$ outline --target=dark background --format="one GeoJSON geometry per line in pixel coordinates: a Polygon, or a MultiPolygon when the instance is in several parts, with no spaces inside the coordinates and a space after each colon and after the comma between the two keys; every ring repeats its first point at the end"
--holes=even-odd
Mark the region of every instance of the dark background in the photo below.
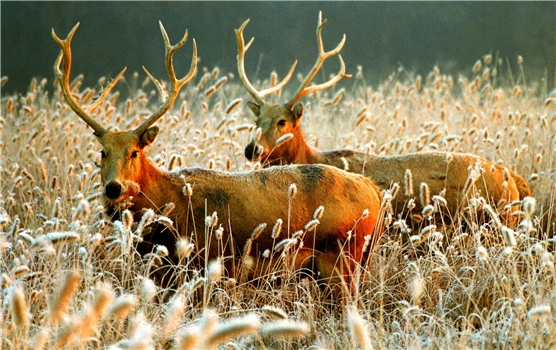
{"type": "MultiPolygon", "coordinates": [[[[471,67],[479,59],[489,53],[507,60],[517,74],[517,55],[523,56],[525,73],[529,80],[547,78],[549,90],[553,88],[556,50],[556,2],[130,2],[11,2],[1,1],[1,74],[9,78],[1,93],[25,92],[32,77],[45,78],[53,81],[52,65],[60,49],[50,36],[52,27],[62,39],[77,22],[82,22],[72,42],[73,58],[72,77],[85,72],[85,86],[93,86],[102,75],[114,76],[126,65],[129,73],[139,70],[144,77],[141,65],[145,65],[156,78],[166,78],[163,61],[163,45],[157,21],[162,21],[174,45],[183,35],[185,29],[189,29],[190,39],[174,58],[178,77],[185,75],[190,66],[192,38],[196,39],[201,60],[198,67],[211,70],[217,66],[224,72],[232,72],[237,75],[236,60],[237,49],[233,29],[239,27],[245,19],[252,18],[245,32],[246,42],[255,35],[256,41],[247,54],[246,70],[252,81],[257,77],[266,77],[275,69],[282,78],[295,59],[299,60],[297,71],[306,73],[315,62],[317,48],[315,32],[319,9],[328,20],[323,30],[324,48],[329,50],[336,46],[345,32],[348,39],[341,53],[349,73],[356,73],[356,65],[361,65],[369,83],[377,84],[400,66],[411,72],[426,75],[438,64],[442,73],[471,75],[471,67]]],[[[338,61],[335,56],[322,68],[327,74],[338,71],[338,61]]]]}

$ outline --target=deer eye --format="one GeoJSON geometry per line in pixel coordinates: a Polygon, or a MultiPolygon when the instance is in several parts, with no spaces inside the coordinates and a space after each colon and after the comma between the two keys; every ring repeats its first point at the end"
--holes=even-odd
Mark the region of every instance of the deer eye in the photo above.
{"type": "Polygon", "coordinates": [[[283,120],[279,120],[277,124],[279,126],[285,126],[286,124],[286,120],[282,119],[283,120]]]}
{"type": "Polygon", "coordinates": [[[136,151],[132,151],[131,156],[131,158],[136,158],[138,154],[138,151],[134,150],[136,151]]]}
{"type": "Polygon", "coordinates": [[[103,149],[101,152],[100,150],[101,158],[104,159],[106,158],[106,154],[103,149]]]}

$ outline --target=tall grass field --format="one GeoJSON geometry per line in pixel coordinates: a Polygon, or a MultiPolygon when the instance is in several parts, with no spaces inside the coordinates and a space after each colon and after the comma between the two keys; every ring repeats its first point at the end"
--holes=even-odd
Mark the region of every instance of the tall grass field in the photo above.
{"type": "MultiPolygon", "coordinates": [[[[410,233],[407,244],[400,239],[409,217],[386,217],[386,231],[367,263],[353,272],[356,285],[350,300],[337,304],[314,278],[297,276],[284,264],[254,280],[230,278],[217,258],[200,267],[192,263],[192,243],[185,239],[177,241],[182,263],[174,268],[180,283],[170,286],[160,285],[149,272],[165,265],[167,249],[161,245],[143,257],[134,253],[139,234],[155,222],[173,226],[164,215],[147,215],[142,222],[134,222],[129,214],[114,222],[104,215],[99,163],[101,147],[90,128],[67,106],[54,79],[32,79],[25,94],[1,95],[0,138],[0,340],[2,349],[486,349],[556,349],[556,284],[554,264],[556,212],[556,93],[542,81],[529,81],[521,58],[503,59],[489,55],[479,58],[473,68],[459,76],[447,76],[438,68],[422,77],[400,68],[382,83],[369,80],[362,68],[334,87],[302,98],[306,111],[301,125],[309,144],[321,150],[350,149],[384,156],[431,151],[470,153],[509,167],[528,182],[534,196],[523,200],[516,228],[499,226],[498,213],[492,210],[486,223],[475,222],[469,213],[486,203],[479,198],[453,218],[452,225],[431,227],[426,219],[410,233]]],[[[251,100],[235,73],[204,67],[181,91],[172,109],[156,123],[161,133],[147,150],[153,161],[166,170],[199,167],[234,172],[259,169],[262,164],[247,161],[242,152],[255,133],[254,117],[245,103],[251,100]]],[[[157,89],[144,73],[130,72],[121,81],[92,116],[109,130],[127,130],[140,124],[160,103],[157,89]]],[[[83,86],[81,72],[74,72],[69,82],[80,105],[88,106],[109,78],[101,78],[96,86],[83,86]]],[[[217,218],[207,214],[206,227],[197,227],[195,234],[218,234],[217,218]]],[[[266,99],[270,102],[284,101],[293,91],[285,90],[266,99]]],[[[268,87],[276,77],[252,79],[257,88],[268,87]]],[[[287,230],[287,218],[283,218],[282,232],[287,230]]],[[[434,205],[441,205],[442,198],[435,197],[434,205]]],[[[261,234],[271,234],[271,226],[261,234]]]]}

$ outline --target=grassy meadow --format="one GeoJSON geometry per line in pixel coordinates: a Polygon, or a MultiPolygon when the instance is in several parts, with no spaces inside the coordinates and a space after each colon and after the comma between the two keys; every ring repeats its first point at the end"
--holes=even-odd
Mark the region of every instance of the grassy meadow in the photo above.
{"type": "MultiPolygon", "coordinates": [[[[125,215],[122,222],[112,223],[104,216],[99,168],[95,165],[101,149],[90,128],[66,105],[52,79],[32,80],[25,95],[1,95],[0,146],[0,284],[2,299],[0,314],[1,349],[166,349],[386,349],[547,349],[556,347],[556,289],[553,234],[556,216],[556,94],[541,81],[530,81],[520,62],[486,56],[479,59],[473,69],[459,77],[445,76],[438,68],[422,78],[400,68],[385,81],[372,83],[361,69],[339,86],[304,97],[305,115],[302,124],[308,143],[322,150],[345,148],[385,155],[434,150],[475,154],[491,161],[505,164],[528,182],[535,198],[524,201],[517,228],[510,229],[496,225],[497,213],[492,212],[492,222],[481,225],[457,216],[451,226],[410,233],[426,244],[425,252],[417,252],[411,242],[404,246],[399,239],[404,218],[390,218],[382,240],[367,264],[354,272],[358,283],[352,299],[344,305],[333,306],[314,279],[297,280],[287,268],[269,273],[253,282],[228,278],[216,259],[201,269],[189,263],[188,241],[179,241],[185,258],[177,271],[183,272],[178,290],[156,285],[147,272],[162,263],[166,253],[162,246],[144,258],[133,254],[136,235],[147,223],[137,223],[125,215]]],[[[235,74],[210,67],[203,69],[182,90],[172,109],[156,123],[161,132],[147,152],[160,167],[170,170],[194,166],[234,172],[260,168],[244,159],[243,150],[255,132],[253,115],[244,103],[250,99],[235,74]]],[[[160,100],[153,84],[142,73],[128,73],[93,116],[106,128],[125,130],[136,126],[150,114],[160,100]]],[[[82,105],[89,105],[101,86],[82,86],[82,78],[74,71],[72,89],[82,105]]],[[[283,90],[281,96],[268,96],[267,102],[282,101],[291,91],[283,90]]],[[[266,77],[253,84],[261,88],[276,77],[266,77]]],[[[158,214],[150,222],[166,222],[158,214]]],[[[197,230],[213,230],[209,219],[206,227],[197,230]]]]}

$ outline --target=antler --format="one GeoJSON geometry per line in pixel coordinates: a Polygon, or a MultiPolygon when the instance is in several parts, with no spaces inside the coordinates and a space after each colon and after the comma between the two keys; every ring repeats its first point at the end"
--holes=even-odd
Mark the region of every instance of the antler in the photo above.
{"type": "Polygon", "coordinates": [[[249,81],[245,73],[244,63],[245,53],[248,50],[254,39],[253,37],[247,45],[245,45],[243,34],[244,29],[250,20],[248,18],[239,29],[235,29],[235,31],[238,47],[237,65],[240,78],[243,84],[246,89],[256,101],[259,106],[265,104],[263,97],[269,95],[278,91],[288,82],[292,75],[298,61],[295,61],[287,76],[279,83],[273,87],[258,92],[249,81]]]}
{"type": "MultiPolygon", "coordinates": [[[[180,89],[194,77],[197,71],[197,49],[195,40],[193,38],[193,56],[190,71],[185,77],[179,80],[176,77],[173,65],[173,53],[184,45],[188,38],[188,34],[187,29],[184,36],[176,45],[171,45],[167,34],[160,20],[159,23],[163,38],[166,50],[165,57],[166,68],[170,79],[170,90],[163,103],[158,110],[151,115],[148,119],[135,129],[136,134],[141,134],[144,132],[154,123],[168,111],[173,104],[178,94],[180,89]]],[[[149,77],[155,84],[160,94],[164,97],[164,90],[160,82],[151,75],[143,65],[143,68],[149,77]]]]}
{"type": "Polygon", "coordinates": [[[59,39],[52,28],[52,36],[56,42],[63,48],[54,64],[54,73],[61,86],[64,98],[73,111],[93,129],[98,136],[104,135],[107,131],[90,116],[90,113],[96,109],[103,101],[107,96],[110,91],[117,83],[122,76],[126,69],[125,67],[116,78],[112,80],[99,98],[85,110],[77,103],[72,94],[69,85],[69,79],[71,67],[71,41],[76,30],[80,24],[79,21],[70,32],[65,40],[59,39]],[[63,59],[64,63],[63,68],[63,74],[60,68],[60,64],[63,59]]]}
{"type": "Polygon", "coordinates": [[[327,82],[307,88],[308,85],[322,66],[323,62],[328,58],[339,53],[345,43],[346,38],[345,34],[337,47],[329,52],[325,52],[321,35],[322,27],[326,23],[326,19],[322,22],[322,12],[319,11],[319,18],[317,30],[317,38],[319,49],[319,56],[315,64],[310,72],[303,81],[298,89],[290,101],[286,103],[287,108],[291,109],[296,102],[303,96],[310,93],[328,88],[335,84],[345,76],[345,65],[341,55],[338,55],[341,66],[339,73],[327,82]]]}

